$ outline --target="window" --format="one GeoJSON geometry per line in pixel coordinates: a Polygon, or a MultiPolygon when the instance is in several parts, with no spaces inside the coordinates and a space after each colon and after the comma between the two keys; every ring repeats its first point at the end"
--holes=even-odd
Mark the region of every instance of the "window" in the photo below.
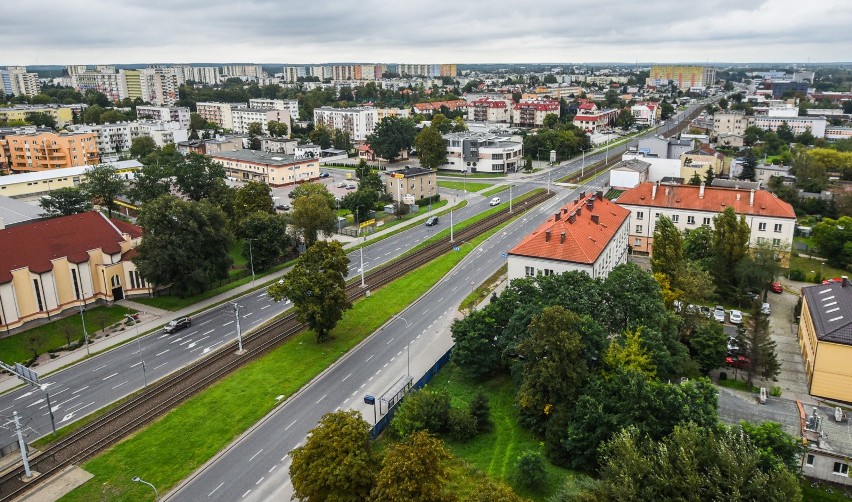
{"type": "Polygon", "coordinates": [[[834,462],[833,473],[839,475],[848,477],[848,465],[844,462],[834,462]]]}
{"type": "Polygon", "coordinates": [[[642,240],[638,238],[634,240],[634,247],[638,247],[642,245],[642,240]]]}
{"type": "Polygon", "coordinates": [[[764,222],[760,223],[759,222],[758,229],[760,231],[765,231],[767,226],[768,225],[764,222]]]}
{"type": "Polygon", "coordinates": [[[766,242],[766,238],[762,237],[757,237],[757,243],[760,244],[764,244],[762,243],[766,242]]]}
{"type": "Polygon", "coordinates": [[[687,216],[687,224],[692,225],[696,224],[695,223],[695,217],[693,216],[687,216]]]}
{"type": "Polygon", "coordinates": [[[525,275],[526,277],[530,277],[535,275],[535,271],[534,267],[526,266],[525,269],[525,275]]]}
{"type": "Polygon", "coordinates": [[[551,269],[545,269],[543,270],[544,274],[542,275],[546,276],[549,276],[554,275],[554,271],[551,269]]]}
{"type": "Polygon", "coordinates": [[[35,290],[38,305],[38,309],[39,311],[43,311],[44,310],[44,306],[42,298],[41,290],[40,289],[39,282],[37,279],[33,279],[33,283],[35,290]]]}
{"type": "Polygon", "coordinates": [[[638,211],[636,214],[636,219],[639,220],[643,220],[644,218],[644,212],[642,211],[638,211]]]}
{"type": "Polygon", "coordinates": [[[775,224],[774,227],[774,232],[779,233],[783,232],[782,231],[782,224],[775,224]]]}
{"type": "Polygon", "coordinates": [[[815,456],[812,454],[808,454],[806,460],[806,466],[812,467],[814,466],[815,456]]]}
{"type": "Polygon", "coordinates": [[[772,243],[773,247],[779,247],[781,244],[781,239],[778,239],[776,238],[772,240],[772,243]]]}
{"type": "Polygon", "coordinates": [[[674,223],[678,223],[679,221],[679,215],[672,215],[671,217],[671,221],[674,223]]]}
{"type": "Polygon", "coordinates": [[[80,293],[77,275],[76,270],[72,269],[71,272],[72,278],[75,294],[75,298],[79,300],[80,298],[80,293]]]}
{"type": "Polygon", "coordinates": [[[635,233],[642,233],[643,231],[643,226],[641,225],[636,225],[635,229],[635,233]]]}
{"type": "Polygon", "coordinates": [[[710,225],[711,221],[712,220],[708,217],[704,217],[703,220],[703,225],[710,225]]]}

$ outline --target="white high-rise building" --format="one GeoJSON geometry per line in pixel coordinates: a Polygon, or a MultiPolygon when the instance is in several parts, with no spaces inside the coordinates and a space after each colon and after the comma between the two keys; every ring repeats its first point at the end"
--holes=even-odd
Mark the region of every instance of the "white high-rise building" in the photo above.
{"type": "Polygon", "coordinates": [[[361,142],[365,141],[367,136],[372,133],[378,121],[378,114],[376,109],[371,107],[341,108],[321,107],[314,110],[314,123],[316,127],[323,126],[332,129],[341,130],[349,133],[351,141],[361,142]]]}
{"type": "Polygon", "coordinates": [[[30,73],[26,72],[26,67],[7,66],[5,70],[0,70],[0,94],[4,95],[25,96],[33,96],[39,93],[40,87],[37,73],[30,73]]]}
{"type": "Polygon", "coordinates": [[[196,105],[197,113],[207,121],[213,123],[222,128],[226,129],[233,130],[232,106],[230,103],[212,102],[198,102],[196,105]]]}
{"type": "Polygon", "coordinates": [[[236,77],[250,77],[255,79],[259,79],[263,77],[264,73],[261,66],[257,65],[226,65],[221,67],[221,73],[223,78],[236,77]]]}
{"type": "Polygon", "coordinates": [[[292,120],[298,120],[299,115],[298,100],[289,100],[273,99],[258,98],[249,100],[249,108],[265,108],[279,110],[288,110],[292,120]]]}
{"type": "Polygon", "coordinates": [[[178,122],[183,129],[189,129],[190,119],[190,111],[188,107],[170,107],[148,106],[141,105],[136,108],[137,117],[141,119],[150,119],[163,122],[168,121],[173,121],[178,122]]]}
{"type": "MultiPolygon", "coordinates": [[[[76,73],[71,75],[71,85],[76,89],[82,93],[89,89],[93,89],[102,93],[109,99],[113,101],[118,101],[128,96],[122,92],[122,82],[121,75],[117,73],[103,73],[95,71],[86,71],[81,73],[76,73]]],[[[79,69],[79,67],[74,68],[79,69]]]]}
{"type": "Polygon", "coordinates": [[[248,134],[250,123],[259,123],[264,134],[268,134],[268,122],[273,121],[281,122],[287,125],[288,131],[288,135],[290,130],[290,114],[289,109],[251,108],[234,107],[231,111],[232,123],[232,129],[234,133],[243,134],[248,134]]]}
{"type": "Polygon", "coordinates": [[[306,69],[304,66],[284,66],[283,69],[283,76],[282,78],[285,83],[290,83],[297,82],[299,77],[303,77],[307,76],[306,69]]]}

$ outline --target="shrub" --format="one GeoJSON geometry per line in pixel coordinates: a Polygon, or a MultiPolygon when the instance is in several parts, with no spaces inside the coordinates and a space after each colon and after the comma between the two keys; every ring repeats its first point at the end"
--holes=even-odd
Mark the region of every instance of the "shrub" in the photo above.
{"type": "Polygon", "coordinates": [[[518,485],[531,490],[540,490],[546,482],[547,473],[546,473],[544,460],[539,452],[528,450],[519,456],[514,475],[514,482],[518,485]]]}
{"type": "Polygon", "coordinates": [[[789,272],[788,276],[790,280],[795,281],[804,281],[805,279],[805,275],[803,271],[799,269],[791,269],[789,272]]]}
{"type": "Polygon", "coordinates": [[[469,406],[469,414],[475,419],[476,423],[477,432],[482,433],[491,431],[493,427],[490,415],[490,407],[488,403],[488,400],[482,389],[478,389],[477,393],[469,406]]]}
{"type": "Polygon", "coordinates": [[[460,442],[464,442],[473,438],[478,433],[477,424],[477,419],[465,410],[457,408],[452,408],[449,413],[448,424],[450,435],[453,439],[460,442]]]}
{"type": "Polygon", "coordinates": [[[435,434],[446,432],[448,425],[451,405],[449,393],[445,392],[435,392],[425,387],[420,390],[411,393],[402,402],[391,423],[390,430],[391,434],[398,438],[403,438],[416,431],[425,430],[435,434]]]}
{"type": "Polygon", "coordinates": [[[416,204],[420,207],[425,207],[429,205],[431,200],[432,205],[440,201],[440,195],[437,194],[430,197],[423,198],[416,201],[416,204]]]}
{"type": "Polygon", "coordinates": [[[772,386],[769,392],[769,395],[773,397],[780,397],[782,394],[782,390],[780,386],[772,386]]]}

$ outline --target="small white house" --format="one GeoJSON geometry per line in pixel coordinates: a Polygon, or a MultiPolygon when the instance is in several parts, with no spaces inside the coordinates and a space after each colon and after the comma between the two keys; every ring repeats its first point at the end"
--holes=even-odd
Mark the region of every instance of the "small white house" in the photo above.
{"type": "Polygon", "coordinates": [[[636,159],[624,160],[610,170],[610,187],[616,189],[627,189],[632,188],[648,180],[649,170],[651,163],[636,159]]]}

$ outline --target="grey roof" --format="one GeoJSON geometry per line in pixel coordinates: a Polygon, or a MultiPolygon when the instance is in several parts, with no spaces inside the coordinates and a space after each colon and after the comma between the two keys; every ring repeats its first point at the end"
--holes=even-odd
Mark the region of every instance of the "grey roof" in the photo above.
{"type": "Polygon", "coordinates": [[[295,163],[304,161],[306,159],[298,159],[293,155],[277,153],[273,153],[251,150],[238,150],[227,152],[219,152],[209,155],[213,158],[228,159],[237,161],[252,162],[276,166],[281,166],[290,165],[295,163]]]}
{"type": "Polygon", "coordinates": [[[2,218],[2,224],[8,227],[41,218],[42,211],[40,207],[4,196],[0,196],[0,218],[2,218]]]}
{"type": "Polygon", "coordinates": [[[424,175],[433,174],[436,172],[432,170],[420,167],[415,167],[407,166],[401,169],[391,170],[386,171],[386,175],[391,175],[396,173],[400,173],[407,177],[414,177],[424,175]]]}
{"type": "Polygon", "coordinates": [[[760,187],[760,183],[756,182],[739,180],[726,179],[714,178],[712,181],[711,186],[749,190],[753,189],[757,191],[760,187]]]}
{"type": "Polygon", "coordinates": [[[637,159],[630,159],[620,162],[616,167],[615,165],[614,169],[624,168],[632,170],[641,173],[645,173],[650,169],[651,164],[637,159]]]}
{"type": "Polygon", "coordinates": [[[818,285],[802,288],[803,295],[808,305],[813,324],[818,340],[841,344],[852,345],[852,282],[844,287],[843,283],[834,283],[818,285]]]}

